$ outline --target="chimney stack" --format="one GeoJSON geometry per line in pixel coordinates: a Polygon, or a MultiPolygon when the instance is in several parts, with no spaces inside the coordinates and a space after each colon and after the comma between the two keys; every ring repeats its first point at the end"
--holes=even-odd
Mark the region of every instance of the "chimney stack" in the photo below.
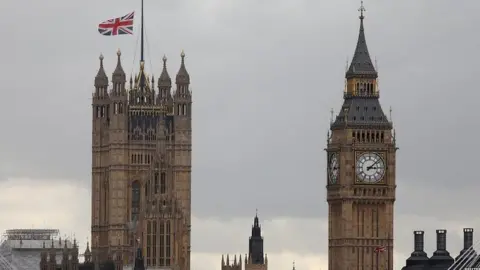
{"type": "Polygon", "coordinates": [[[473,228],[464,228],[464,250],[466,250],[470,248],[473,244],[473,228]]]}
{"type": "Polygon", "coordinates": [[[414,231],[414,251],[424,251],[424,231],[414,231]]]}
{"type": "Polygon", "coordinates": [[[437,237],[437,251],[445,251],[446,249],[446,236],[447,230],[443,229],[441,229],[436,231],[437,237]]]}

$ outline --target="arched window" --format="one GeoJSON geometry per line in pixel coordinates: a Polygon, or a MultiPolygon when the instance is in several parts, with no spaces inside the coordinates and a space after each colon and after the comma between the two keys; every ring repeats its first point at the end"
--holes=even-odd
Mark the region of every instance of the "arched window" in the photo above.
{"type": "Polygon", "coordinates": [[[138,220],[138,217],[140,209],[140,195],[141,197],[140,190],[140,184],[138,180],[132,183],[132,190],[131,209],[131,220],[138,220]]]}

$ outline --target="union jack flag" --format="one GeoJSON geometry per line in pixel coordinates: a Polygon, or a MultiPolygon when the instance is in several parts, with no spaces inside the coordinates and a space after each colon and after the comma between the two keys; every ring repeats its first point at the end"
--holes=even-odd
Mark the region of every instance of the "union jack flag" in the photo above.
{"type": "Polygon", "coordinates": [[[126,35],[132,35],[133,33],[133,28],[134,12],[132,12],[122,17],[110,19],[99,24],[98,29],[99,33],[105,36],[126,35]]]}
{"type": "Polygon", "coordinates": [[[380,253],[385,252],[387,248],[384,246],[379,246],[381,247],[376,247],[374,250],[375,253],[380,253]]]}

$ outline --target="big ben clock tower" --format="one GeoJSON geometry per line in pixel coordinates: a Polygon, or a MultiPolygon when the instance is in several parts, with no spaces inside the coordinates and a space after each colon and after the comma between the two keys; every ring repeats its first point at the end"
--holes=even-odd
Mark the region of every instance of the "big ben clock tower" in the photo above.
{"type": "Polygon", "coordinates": [[[362,3],[360,10],[360,30],[354,56],[346,73],[346,86],[344,94],[344,102],[338,115],[332,121],[327,146],[327,200],[329,207],[329,270],[342,270],[393,269],[393,239],[394,207],[396,183],[395,178],[395,157],[396,153],[395,136],[392,128],[392,124],[385,115],[379,101],[379,92],[377,82],[378,75],[372,62],[367,47],[364,28],[364,8],[362,3]]]}

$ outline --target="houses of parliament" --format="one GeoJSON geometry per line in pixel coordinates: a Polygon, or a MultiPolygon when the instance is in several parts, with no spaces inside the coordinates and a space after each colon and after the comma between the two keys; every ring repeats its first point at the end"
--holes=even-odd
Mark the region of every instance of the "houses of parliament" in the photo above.
{"type": "MultiPolygon", "coordinates": [[[[111,269],[121,269],[124,261],[134,265],[135,269],[170,269],[191,270],[191,211],[192,125],[192,93],[190,89],[190,76],[187,71],[185,52],[180,54],[181,65],[173,81],[167,70],[167,58],[163,57],[163,68],[158,78],[148,75],[142,53],[138,75],[128,78],[122,67],[121,51],[117,51],[116,68],[109,79],[104,68],[104,57],[100,56],[99,69],[94,81],[92,108],[92,185],[91,246],[87,254],[96,254],[85,263],[97,260],[110,262],[111,269]]],[[[328,270],[340,270],[393,269],[394,227],[394,206],[396,198],[396,153],[398,149],[392,122],[385,114],[379,101],[378,74],[368,52],[364,22],[364,5],[360,9],[360,24],[358,38],[353,57],[345,76],[344,101],[338,114],[331,123],[326,150],[327,159],[326,182],[328,210],[328,270]]],[[[264,249],[259,218],[255,215],[247,252],[244,256],[221,256],[221,270],[268,270],[268,259],[264,249]]],[[[415,232],[415,250],[403,270],[446,270],[454,263],[445,247],[446,231],[439,230],[437,237],[437,252],[429,259],[423,250],[423,232],[415,232]]],[[[47,261],[45,256],[42,270],[49,270],[47,261]]],[[[61,269],[82,269],[78,266],[70,268],[61,269]]],[[[465,245],[473,245],[469,239],[465,245]]]]}

